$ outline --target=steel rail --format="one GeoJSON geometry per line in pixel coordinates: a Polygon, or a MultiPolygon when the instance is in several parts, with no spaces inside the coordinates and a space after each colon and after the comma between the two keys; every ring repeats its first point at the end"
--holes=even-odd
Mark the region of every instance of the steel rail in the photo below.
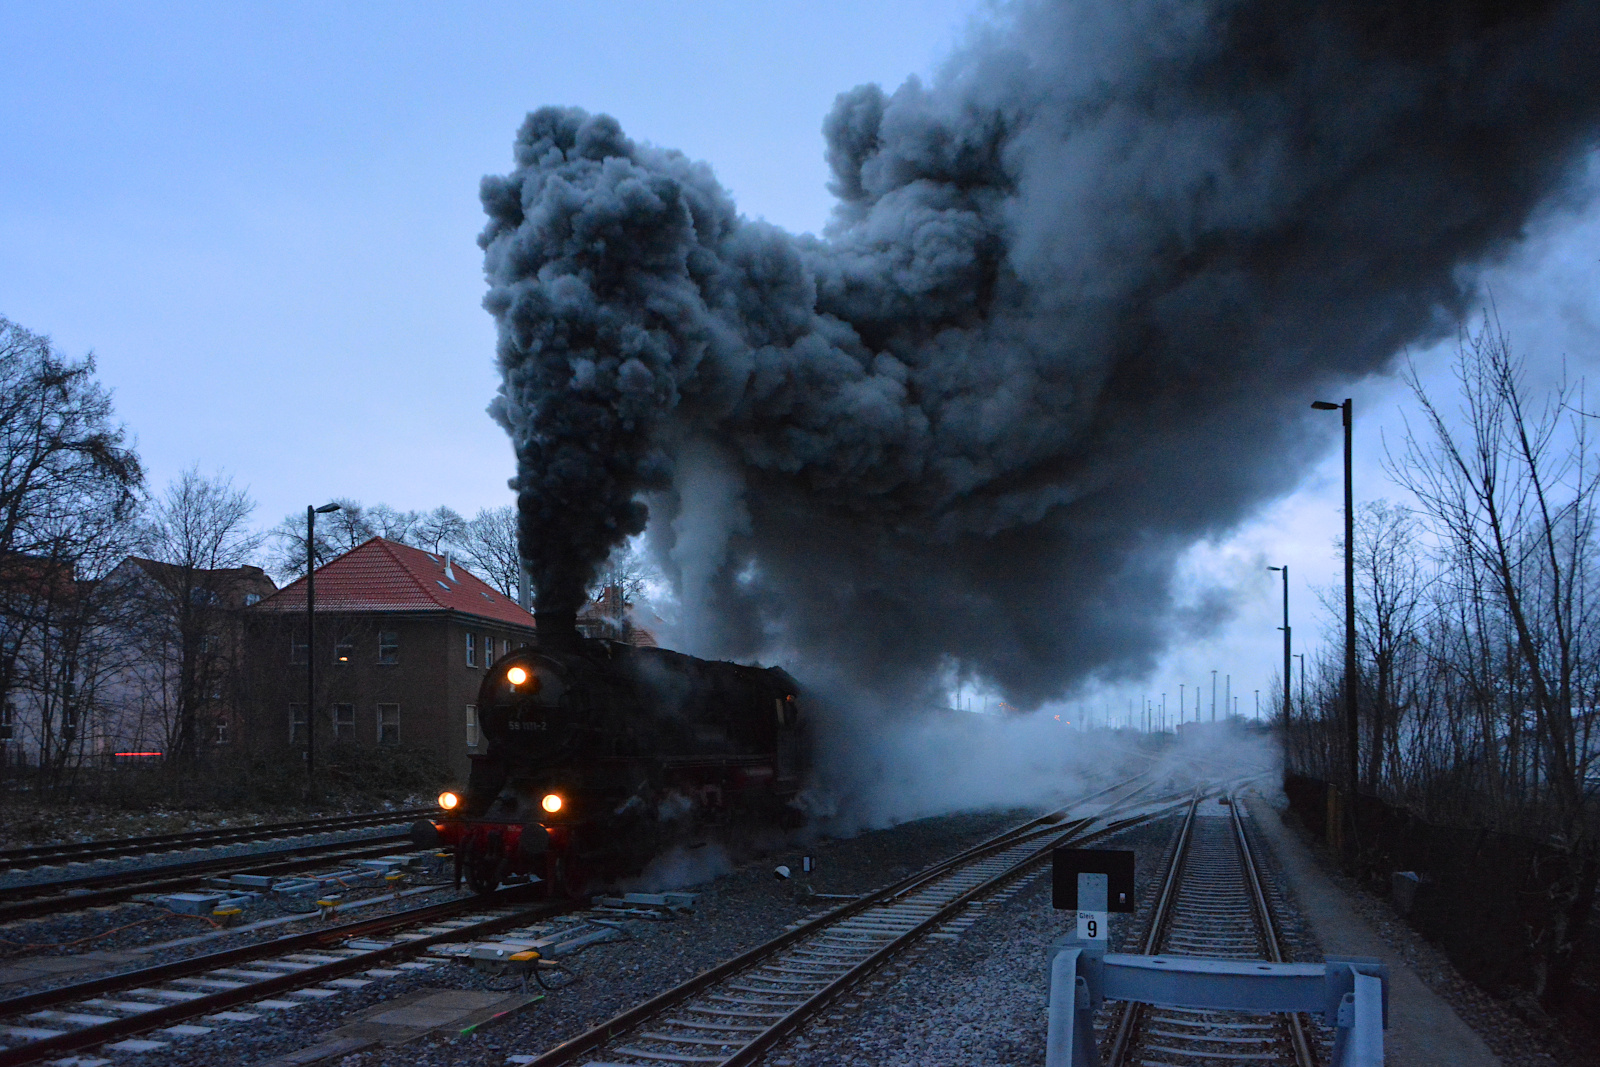
{"type": "MultiPolygon", "coordinates": [[[[1232,797],[1231,814],[1238,847],[1243,858],[1252,898],[1268,949],[1271,963],[1285,962],[1282,933],[1259,875],[1256,857],[1247,828],[1239,813],[1239,801],[1236,794],[1232,797]]],[[[1315,1061],[1306,1032],[1306,1020],[1299,1012],[1287,1016],[1287,1027],[1297,1067],[1315,1067],[1315,1061]]]]}
{"type": "MultiPolygon", "coordinates": [[[[1257,867],[1257,861],[1238,810],[1237,795],[1228,795],[1230,836],[1240,865],[1243,887],[1254,924],[1252,932],[1272,962],[1283,962],[1281,935],[1257,867]]],[[[1157,953],[1165,943],[1177,910],[1179,893],[1184,884],[1183,873],[1194,841],[1196,812],[1203,797],[1197,792],[1189,813],[1175,843],[1163,882],[1163,890],[1141,942],[1140,953],[1148,955],[1157,953]]],[[[1148,1010],[1147,1005],[1130,1003],[1123,1005],[1104,1061],[1110,1067],[1126,1065],[1135,1043],[1135,1035],[1148,1010]]],[[[1316,1067],[1300,1016],[1291,1014],[1276,1023],[1282,1027],[1297,1067],[1316,1067]]],[[[1195,1052],[1194,1057],[1210,1063],[1222,1054],[1195,1052]]],[[[1188,1040],[1205,1041],[1203,1035],[1184,1035],[1188,1040]]],[[[1168,1053],[1187,1057],[1189,1053],[1167,1048],[1168,1053]]],[[[1262,1024],[1259,1029],[1269,1029],[1272,1024],[1262,1024]]]]}
{"type": "MultiPolygon", "coordinates": [[[[1188,850],[1197,809],[1202,794],[1197,790],[1191,799],[1189,807],[1174,843],[1163,880],[1162,889],[1152,913],[1149,925],[1141,942],[1139,952],[1146,955],[1152,954],[1159,943],[1176,898],[1182,864],[1188,850]]],[[[1118,1067],[1125,1059],[1138,1013],[1135,1005],[1123,1004],[1119,1013],[1114,1036],[1105,1060],[1112,1067],[1118,1067]]]]}
{"type": "Polygon", "coordinates": [[[435,809],[417,808],[383,812],[373,812],[270,824],[255,824],[230,828],[28,847],[0,850],[0,874],[83,859],[110,858],[140,854],[144,850],[159,848],[165,851],[190,847],[214,847],[218,845],[351,829],[401,822],[431,813],[435,809]]]}
{"type": "MultiPolygon", "coordinates": [[[[412,955],[435,944],[476,937],[575,909],[574,903],[550,903],[437,935],[407,940],[399,944],[216,993],[1,1051],[0,1067],[33,1062],[42,1057],[80,1050],[295,988],[317,984],[346,973],[361,970],[398,955],[412,955]]],[[[495,906],[498,900],[525,892],[527,887],[513,887],[488,897],[477,896],[244,946],[77,983],[0,1002],[0,1019],[81,1001],[128,988],[152,984],[330,944],[402,926],[432,922],[448,916],[495,906]]],[[[1093,822],[1093,818],[1062,824],[1062,809],[1033,819],[907,877],[866,898],[846,904],[777,940],[797,940],[810,930],[872,907],[882,897],[938,879],[952,868],[953,860],[964,857],[968,863],[1032,838],[1070,834],[1093,822]]],[[[1112,805],[1123,805],[1149,788],[1140,775],[1110,785],[1073,803],[1080,804],[1131,785],[1136,787],[1112,805]]],[[[987,884],[988,888],[1022,871],[1020,866],[987,884]]],[[[736,959],[712,969],[719,972],[738,963],[736,959]]],[[[1119,824],[1096,832],[1094,836],[1113,831],[1119,824]]]]}
{"type": "MultiPolygon", "coordinates": [[[[17,1067],[50,1055],[74,1052],[279,993],[332,979],[397,957],[412,955],[438,944],[480,936],[577,909],[572,902],[547,902],[446,932],[406,940],[393,945],[229,989],[0,1051],[0,1067],[17,1067]]],[[[407,926],[423,924],[496,905],[495,896],[508,905],[528,887],[515,887],[487,896],[473,896],[199,956],[0,1001],[0,1017],[10,1017],[125,989],[189,976],[267,957],[292,953],[407,926]]]]}
{"type": "Polygon", "coordinates": [[[124,901],[138,894],[163,892],[191,886],[213,870],[228,870],[240,873],[282,873],[313,866],[390,852],[396,842],[408,840],[404,831],[358,842],[341,842],[279,850],[263,856],[239,856],[173,865],[158,869],[161,873],[146,871],[123,872],[64,882],[47,882],[0,891],[0,922],[39,917],[124,901]],[[105,885],[100,890],[60,893],[62,887],[105,885]]]}
{"type": "MultiPolygon", "coordinates": [[[[527,1063],[526,1067],[558,1067],[600,1047],[667,1010],[677,1008],[735,975],[748,971],[790,947],[873,908],[897,901],[913,889],[933,883],[962,867],[1026,843],[1014,830],[965,851],[932,867],[807,922],[710,969],[549,1050],[527,1063]]],[[[856,984],[963,909],[969,901],[990,893],[1048,858],[1053,847],[1068,840],[1085,842],[1165,814],[1159,810],[1112,822],[1085,834],[1087,828],[1110,813],[1056,823],[1047,833],[1029,832],[1029,839],[1047,837],[1047,841],[998,874],[961,893],[845,971],[803,1003],[787,1008],[786,1014],[737,1050],[715,1060],[724,1067],[751,1062],[847,988],[856,984]]]]}

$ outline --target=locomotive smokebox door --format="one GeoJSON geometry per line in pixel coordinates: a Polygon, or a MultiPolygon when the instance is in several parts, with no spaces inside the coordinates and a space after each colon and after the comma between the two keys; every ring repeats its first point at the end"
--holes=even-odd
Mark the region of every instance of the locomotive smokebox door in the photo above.
{"type": "Polygon", "coordinates": [[[1135,909],[1134,876],[1135,853],[1130,850],[1104,850],[1057,847],[1052,854],[1052,904],[1055,909],[1132,913],[1135,909]],[[1096,900],[1080,900],[1080,885],[1084,885],[1092,895],[1099,898],[1102,884],[1104,896],[1096,900]],[[1080,880],[1080,875],[1098,876],[1080,880]]]}

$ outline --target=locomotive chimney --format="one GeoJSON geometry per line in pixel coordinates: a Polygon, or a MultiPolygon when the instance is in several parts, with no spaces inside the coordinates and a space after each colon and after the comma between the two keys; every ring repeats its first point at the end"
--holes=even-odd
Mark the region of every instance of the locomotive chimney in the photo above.
{"type": "Polygon", "coordinates": [[[575,651],[579,647],[580,635],[576,625],[576,612],[572,610],[538,610],[535,614],[535,622],[539,646],[543,650],[561,652],[575,651]]]}

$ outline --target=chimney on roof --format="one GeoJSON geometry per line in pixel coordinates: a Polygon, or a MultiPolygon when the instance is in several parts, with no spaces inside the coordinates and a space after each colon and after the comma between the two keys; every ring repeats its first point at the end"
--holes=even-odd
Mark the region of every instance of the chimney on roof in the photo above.
{"type": "Polygon", "coordinates": [[[452,569],[451,555],[447,552],[444,557],[444,569],[445,577],[452,582],[458,581],[452,569]]]}

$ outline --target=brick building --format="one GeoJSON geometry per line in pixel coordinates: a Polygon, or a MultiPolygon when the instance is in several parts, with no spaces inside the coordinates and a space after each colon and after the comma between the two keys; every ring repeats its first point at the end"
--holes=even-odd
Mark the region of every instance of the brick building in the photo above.
{"type": "Polygon", "coordinates": [[[338,745],[369,749],[392,745],[427,751],[464,780],[470,755],[479,744],[475,698],[488,666],[512,648],[534,642],[534,617],[449,557],[375,537],[316,570],[316,647],[307,649],[305,579],[295,581],[248,609],[246,629],[255,709],[255,743],[296,759],[306,743],[306,655],[316,655],[315,740],[319,754],[338,745]]]}

